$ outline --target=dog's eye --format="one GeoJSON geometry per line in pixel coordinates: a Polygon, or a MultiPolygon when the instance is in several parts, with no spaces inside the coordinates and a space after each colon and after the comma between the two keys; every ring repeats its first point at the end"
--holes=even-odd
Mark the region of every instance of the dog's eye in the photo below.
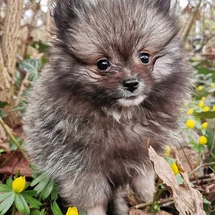
{"type": "Polygon", "coordinates": [[[97,64],[98,69],[99,69],[103,71],[107,70],[110,66],[110,62],[106,59],[102,59],[98,61],[97,64]]]}
{"type": "Polygon", "coordinates": [[[147,65],[147,63],[148,65],[150,61],[150,57],[149,53],[144,52],[140,54],[140,58],[143,64],[147,65]]]}

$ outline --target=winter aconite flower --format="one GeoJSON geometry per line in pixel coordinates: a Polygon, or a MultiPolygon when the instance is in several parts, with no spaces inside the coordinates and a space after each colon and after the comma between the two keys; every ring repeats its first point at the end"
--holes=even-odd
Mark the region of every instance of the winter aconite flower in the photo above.
{"type": "Polygon", "coordinates": [[[210,107],[209,106],[205,106],[203,110],[203,112],[207,112],[210,111],[210,107]]]}
{"type": "Polygon", "coordinates": [[[21,176],[17,178],[13,181],[12,186],[12,188],[15,193],[21,193],[24,189],[26,185],[26,181],[25,177],[21,176]]]}
{"type": "Polygon", "coordinates": [[[192,119],[188,119],[190,120],[187,120],[186,125],[187,128],[193,129],[194,128],[196,124],[195,121],[192,120],[192,119]]]}
{"type": "Polygon", "coordinates": [[[215,87],[215,83],[211,83],[211,87],[214,88],[215,87]]]}
{"type": "Polygon", "coordinates": [[[203,101],[207,98],[204,97],[202,97],[201,100],[203,101]]]}
{"type": "Polygon", "coordinates": [[[197,88],[198,91],[202,91],[204,88],[202,85],[197,88]]]}
{"type": "Polygon", "coordinates": [[[207,121],[206,123],[205,121],[202,125],[202,129],[206,129],[208,125],[207,121]]]}
{"type": "Polygon", "coordinates": [[[215,111],[215,105],[213,108],[213,111],[215,111]]]}
{"type": "Polygon", "coordinates": [[[177,165],[175,161],[172,165],[171,163],[171,168],[175,175],[178,175],[179,174],[179,170],[177,165]]]}
{"type": "Polygon", "coordinates": [[[171,150],[170,146],[166,145],[165,146],[164,153],[165,157],[169,157],[171,150]]]}
{"type": "Polygon", "coordinates": [[[190,108],[187,112],[187,114],[192,115],[194,111],[193,108],[190,108]]]}
{"type": "Polygon", "coordinates": [[[204,136],[200,136],[199,141],[200,146],[201,145],[205,145],[207,142],[207,138],[204,136]]]}
{"type": "Polygon", "coordinates": [[[76,207],[69,207],[67,211],[66,215],[78,215],[78,211],[76,207]]]}
{"type": "Polygon", "coordinates": [[[198,106],[200,107],[198,108],[203,108],[204,104],[204,101],[200,101],[198,106]]]}

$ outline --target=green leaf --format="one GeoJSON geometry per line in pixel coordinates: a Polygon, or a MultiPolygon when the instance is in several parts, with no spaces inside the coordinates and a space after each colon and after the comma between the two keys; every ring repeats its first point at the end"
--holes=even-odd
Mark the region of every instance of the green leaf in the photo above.
{"type": "MultiPolygon", "coordinates": [[[[9,140],[10,147],[10,151],[12,151],[17,150],[17,146],[16,146],[11,138],[9,140]]],[[[22,143],[22,141],[20,137],[16,136],[14,136],[14,137],[19,144],[21,145],[22,143]]]]}
{"type": "Polygon", "coordinates": [[[54,183],[51,179],[49,179],[49,183],[47,185],[41,193],[41,196],[43,200],[47,198],[51,193],[53,189],[54,183]]]}
{"type": "Polygon", "coordinates": [[[4,152],[6,151],[4,149],[0,149],[0,154],[4,152]]]}
{"type": "Polygon", "coordinates": [[[176,175],[176,178],[179,185],[182,185],[184,182],[184,180],[180,174],[176,175]]]}
{"type": "Polygon", "coordinates": [[[41,64],[40,60],[34,59],[26,59],[25,61],[24,59],[20,65],[20,68],[25,71],[30,73],[28,80],[33,81],[37,79],[39,70],[40,70],[41,64]]]}
{"type": "Polygon", "coordinates": [[[7,106],[8,105],[10,105],[6,102],[4,102],[0,101],[0,108],[3,108],[7,106]]]}
{"type": "Polygon", "coordinates": [[[24,192],[31,196],[36,196],[37,192],[34,190],[25,190],[24,192]]]}
{"type": "Polygon", "coordinates": [[[1,118],[5,118],[7,116],[6,113],[2,110],[0,110],[0,116],[1,118]]]}
{"type": "Polygon", "coordinates": [[[63,215],[63,214],[60,208],[56,202],[53,202],[51,206],[51,209],[54,215],[63,215]]]}
{"type": "Polygon", "coordinates": [[[211,119],[215,118],[215,111],[211,111],[207,112],[196,112],[195,111],[194,116],[205,119],[211,119]]]}
{"type": "Polygon", "coordinates": [[[203,199],[203,203],[206,204],[210,205],[212,203],[209,201],[204,197],[203,199]]]}
{"type": "Polygon", "coordinates": [[[46,215],[47,214],[45,209],[43,209],[40,211],[37,209],[33,209],[30,214],[31,215],[46,215]]]}
{"type": "Polygon", "coordinates": [[[10,187],[12,187],[12,185],[13,181],[11,177],[10,177],[6,180],[6,184],[10,187]]]}
{"type": "Polygon", "coordinates": [[[3,202],[7,197],[11,195],[11,193],[14,193],[12,192],[7,192],[5,193],[0,193],[0,202],[3,202]]]}
{"type": "Polygon", "coordinates": [[[32,215],[43,215],[44,214],[42,210],[42,212],[38,210],[31,210],[33,211],[29,214],[32,215]]]}
{"type": "Polygon", "coordinates": [[[25,192],[23,192],[22,195],[27,202],[34,208],[39,209],[40,207],[41,205],[42,207],[42,203],[40,202],[36,199],[29,195],[25,192]]]}
{"type": "Polygon", "coordinates": [[[39,49],[37,50],[41,53],[46,51],[49,47],[48,45],[44,43],[40,40],[38,41],[36,41],[31,44],[31,46],[37,49],[39,49]]]}
{"type": "Polygon", "coordinates": [[[0,192],[8,192],[12,191],[12,188],[10,187],[6,184],[0,184],[0,192]]]}
{"type": "Polygon", "coordinates": [[[50,180],[50,178],[46,176],[42,181],[40,181],[34,189],[36,192],[37,190],[37,194],[41,193],[45,188],[49,182],[50,180]]]}
{"type": "Polygon", "coordinates": [[[15,197],[15,205],[19,212],[22,212],[26,214],[30,214],[30,210],[27,203],[22,194],[16,194],[15,197]]]}
{"type": "Polygon", "coordinates": [[[3,201],[0,203],[0,214],[3,215],[8,211],[14,202],[15,194],[14,192],[11,192],[9,196],[3,201]]]}
{"type": "Polygon", "coordinates": [[[46,215],[46,213],[45,209],[43,209],[39,212],[42,213],[39,215],[46,215]]]}
{"type": "Polygon", "coordinates": [[[80,215],[87,215],[87,212],[82,212],[80,213],[78,214],[80,215]]]}
{"type": "Polygon", "coordinates": [[[31,215],[41,215],[40,211],[38,210],[32,210],[30,214],[31,215]]]}
{"type": "Polygon", "coordinates": [[[55,183],[52,191],[51,194],[51,199],[52,201],[56,201],[58,197],[58,192],[56,184],[55,183]]]}
{"type": "Polygon", "coordinates": [[[47,177],[48,176],[44,173],[40,175],[32,181],[31,186],[34,186],[40,182],[44,180],[43,179],[47,177]]]}

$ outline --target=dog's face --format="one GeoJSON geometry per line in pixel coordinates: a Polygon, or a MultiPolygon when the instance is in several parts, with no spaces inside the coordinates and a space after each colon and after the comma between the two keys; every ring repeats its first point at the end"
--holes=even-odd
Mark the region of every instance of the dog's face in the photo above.
{"type": "Polygon", "coordinates": [[[177,61],[180,57],[178,53],[179,49],[178,41],[175,38],[178,31],[175,18],[169,13],[169,1],[155,0],[150,1],[146,0],[60,0],[57,4],[55,11],[55,19],[57,30],[58,46],[61,47],[66,56],[62,63],[62,70],[59,75],[63,85],[68,90],[84,99],[101,106],[106,105],[133,106],[140,105],[149,95],[156,88],[158,83],[162,82],[177,69],[177,61]]]}

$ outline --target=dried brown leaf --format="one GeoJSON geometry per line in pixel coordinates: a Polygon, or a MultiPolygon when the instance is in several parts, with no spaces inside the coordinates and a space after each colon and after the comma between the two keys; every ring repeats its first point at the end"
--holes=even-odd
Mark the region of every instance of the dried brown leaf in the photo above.
{"type": "MultiPolygon", "coordinates": [[[[137,209],[131,208],[133,209],[130,209],[129,215],[151,215],[151,213],[148,213],[144,211],[137,209]]],[[[153,214],[156,215],[170,215],[170,214],[164,211],[160,211],[158,212],[153,214]]]]}
{"type": "Polygon", "coordinates": [[[143,211],[138,209],[132,209],[134,208],[130,209],[129,214],[130,215],[147,215],[149,214],[143,211]]]}
{"type": "Polygon", "coordinates": [[[154,149],[150,146],[148,150],[150,159],[153,163],[155,172],[172,193],[176,209],[179,211],[180,215],[205,215],[205,213],[203,209],[203,198],[200,192],[197,190],[191,187],[191,183],[190,183],[186,173],[181,173],[181,174],[185,181],[185,186],[181,186],[179,185],[173,172],[170,167],[169,163],[162,157],[157,154],[154,149]]]}
{"type": "Polygon", "coordinates": [[[21,175],[30,176],[31,176],[30,168],[28,163],[23,157],[21,153],[18,150],[11,153],[12,154],[6,153],[0,156],[0,174],[7,175],[15,174],[19,171],[21,175]]]}
{"type": "Polygon", "coordinates": [[[0,126],[0,143],[2,143],[7,140],[7,136],[4,129],[3,129],[1,125],[0,126]]]}

